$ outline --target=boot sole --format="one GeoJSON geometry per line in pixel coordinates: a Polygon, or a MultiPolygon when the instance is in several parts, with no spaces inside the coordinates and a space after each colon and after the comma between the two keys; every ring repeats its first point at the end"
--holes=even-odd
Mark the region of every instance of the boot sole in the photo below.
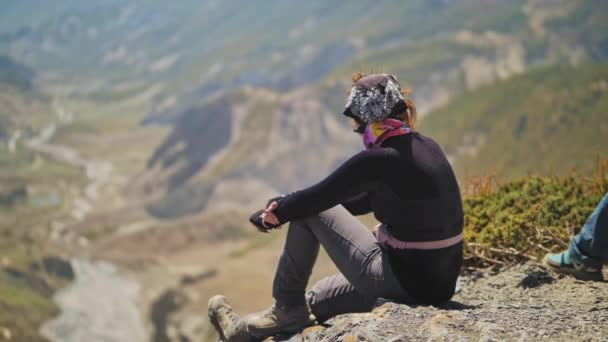
{"type": "Polygon", "coordinates": [[[298,322],[283,326],[279,329],[269,329],[265,330],[255,329],[252,330],[248,325],[247,329],[250,335],[255,338],[260,339],[275,335],[284,333],[285,334],[294,334],[298,333],[308,326],[314,325],[315,321],[310,321],[307,323],[302,323],[298,322]]]}
{"type": "Polygon", "coordinates": [[[555,266],[551,264],[544,259],[542,261],[543,265],[555,272],[558,273],[571,275],[580,280],[591,281],[604,281],[604,278],[602,272],[596,273],[586,272],[577,270],[573,268],[566,268],[555,266]]]}

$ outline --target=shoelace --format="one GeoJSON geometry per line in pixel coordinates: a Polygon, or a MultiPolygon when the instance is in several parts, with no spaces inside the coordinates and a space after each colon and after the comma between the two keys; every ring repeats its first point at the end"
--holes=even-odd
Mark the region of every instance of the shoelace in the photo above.
{"type": "Polygon", "coordinates": [[[232,322],[234,323],[238,322],[238,318],[235,315],[234,311],[230,308],[226,308],[226,312],[225,313],[232,322]]]}

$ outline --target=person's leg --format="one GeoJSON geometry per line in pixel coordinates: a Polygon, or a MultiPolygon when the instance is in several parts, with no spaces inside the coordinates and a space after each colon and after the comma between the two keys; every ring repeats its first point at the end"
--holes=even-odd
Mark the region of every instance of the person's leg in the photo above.
{"type": "MultiPolygon", "coordinates": [[[[298,309],[294,315],[289,313],[289,308],[296,308],[306,306],[305,289],[319,251],[319,244],[323,245],[332,260],[346,279],[360,293],[368,297],[381,297],[397,299],[406,299],[407,295],[401,287],[388,262],[388,256],[381,249],[372,233],[359,221],[340,205],[316,215],[290,223],[285,246],[278,265],[273,286],[273,296],[277,302],[273,308],[249,320],[247,328],[255,336],[263,336],[285,330],[286,325],[293,329],[297,326],[290,317],[295,316],[303,316],[298,309]]],[[[337,312],[345,312],[342,308],[336,307],[337,312]]]]}
{"type": "Polygon", "coordinates": [[[293,222],[290,225],[285,247],[281,256],[275,277],[273,295],[277,302],[283,302],[289,304],[298,304],[304,302],[304,295],[306,286],[318,254],[319,244],[323,245],[327,253],[344,277],[360,292],[368,296],[381,296],[405,300],[407,296],[393,273],[388,261],[388,256],[381,248],[368,228],[341,206],[336,206],[317,215],[293,222]]]}
{"type": "Polygon", "coordinates": [[[297,306],[306,304],[304,296],[306,287],[318,255],[320,245],[318,241],[307,227],[305,221],[301,220],[290,222],[284,247],[278,263],[273,284],[273,296],[277,302],[283,305],[297,306]]]}
{"type": "Polygon", "coordinates": [[[561,253],[551,254],[547,254],[543,260],[545,265],[558,272],[572,274],[578,278],[588,280],[602,280],[602,264],[608,262],[608,192],[600,202],[583,227],[580,233],[574,237],[567,251],[561,253]]]}
{"type": "Polygon", "coordinates": [[[583,227],[580,233],[574,237],[570,245],[569,252],[571,256],[578,261],[590,267],[601,268],[603,263],[608,262],[608,192],[600,202],[583,227]]]}
{"type": "Polygon", "coordinates": [[[366,296],[357,291],[353,285],[340,273],[322,279],[316,283],[307,294],[307,300],[312,312],[319,322],[323,322],[330,318],[346,313],[367,312],[371,311],[377,299],[375,296],[366,296]]]}

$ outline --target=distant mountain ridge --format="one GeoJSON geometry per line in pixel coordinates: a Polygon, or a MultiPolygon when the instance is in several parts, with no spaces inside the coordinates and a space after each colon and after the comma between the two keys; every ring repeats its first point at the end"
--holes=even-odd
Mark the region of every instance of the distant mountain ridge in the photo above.
{"type": "Polygon", "coordinates": [[[518,0],[514,1],[444,0],[402,2],[394,0],[333,3],[317,0],[296,3],[277,0],[253,3],[242,0],[207,2],[186,0],[174,3],[158,0],[124,2],[109,0],[96,3],[60,0],[52,5],[42,0],[27,0],[21,4],[10,4],[0,15],[0,51],[40,71],[39,82],[67,97],[94,99],[101,105],[146,94],[148,116],[141,123],[173,125],[172,140],[162,141],[150,156],[149,168],[138,182],[161,199],[149,208],[163,217],[202,211],[210,199],[232,201],[239,184],[250,182],[279,193],[315,182],[361,146],[355,135],[349,135],[349,123],[340,116],[352,71],[389,72],[398,76],[404,86],[413,88],[413,98],[423,115],[487,84],[507,79],[540,65],[594,63],[608,60],[608,5],[591,0],[571,1],[518,0]],[[219,116],[218,124],[230,124],[230,128],[210,129],[219,116]],[[39,9],[28,15],[27,8],[39,9]],[[221,103],[228,97],[232,103],[221,103]]]}
{"type": "Polygon", "coordinates": [[[10,144],[10,140],[14,140],[13,146],[18,136],[31,134],[34,129],[39,127],[49,119],[51,113],[50,102],[48,98],[39,92],[34,83],[37,76],[37,73],[29,67],[18,62],[7,56],[0,55],[0,144],[10,144]]]}
{"type": "MultiPolygon", "coordinates": [[[[317,106],[314,110],[337,119],[338,127],[333,136],[321,138],[336,150],[336,154],[327,159],[334,160],[299,177],[297,172],[316,162],[324,144],[318,145],[317,139],[298,140],[298,131],[315,132],[318,120],[325,120],[295,106],[282,108],[275,103],[266,109],[275,112],[268,117],[284,117],[290,129],[298,127],[293,136],[286,135],[280,144],[286,144],[292,152],[274,160],[274,167],[264,173],[260,166],[272,150],[271,146],[258,145],[245,159],[255,161],[250,164],[244,162],[224,174],[224,178],[207,178],[205,169],[201,168],[200,174],[188,176],[184,186],[171,188],[166,198],[152,211],[163,216],[178,208],[191,208],[185,211],[178,210],[181,214],[205,208],[209,199],[219,200],[216,187],[220,179],[261,180],[274,191],[288,191],[310,184],[319,179],[361,146],[356,137],[349,135],[348,122],[338,119],[349,84],[347,75],[356,70],[369,71],[380,66],[381,70],[397,74],[405,86],[412,85],[414,90],[413,96],[423,116],[436,106],[458,104],[461,100],[460,96],[474,91],[479,87],[520,74],[537,64],[567,63],[580,63],[586,60],[603,60],[606,56],[601,44],[601,34],[594,31],[599,24],[597,20],[607,14],[591,11],[590,2],[582,2],[560,6],[530,1],[508,6],[502,12],[495,8],[486,8],[493,22],[475,16],[476,21],[463,26],[474,30],[446,31],[431,38],[425,36],[426,27],[419,32],[411,32],[413,38],[420,34],[420,40],[399,40],[395,35],[379,44],[382,48],[361,45],[352,59],[336,67],[320,80],[300,91],[274,90],[279,102],[294,101],[296,96],[305,96],[299,102],[310,101],[317,106]],[[593,35],[580,41],[580,35],[584,33],[593,35]],[[474,32],[481,27],[487,27],[488,31],[474,32]],[[303,115],[309,116],[309,120],[298,120],[303,115]],[[571,48],[565,49],[566,42],[571,41],[571,48]],[[580,27],[573,23],[580,22],[580,27]]],[[[439,18],[442,10],[462,18],[472,14],[460,12],[469,4],[463,1],[440,7],[436,14],[439,18]]],[[[216,141],[212,132],[198,136],[199,145],[207,140],[216,141]]],[[[464,133],[465,138],[477,143],[484,137],[464,133]]],[[[529,170],[536,169],[538,165],[531,162],[524,165],[529,170]]],[[[188,108],[188,99],[182,98],[178,105],[188,108]]],[[[224,200],[239,194],[222,192],[224,200]]],[[[276,131],[262,129],[261,134],[275,135],[276,131]]],[[[225,154],[231,154],[231,146],[225,146],[225,154]]],[[[178,113],[176,127],[183,124],[178,113]]],[[[576,163],[566,162],[561,164],[563,168],[576,163]]],[[[438,27],[451,27],[447,21],[438,27]]],[[[448,149],[459,148],[447,143],[448,149]]],[[[452,136],[459,136],[460,132],[452,132],[452,136]]],[[[243,97],[257,96],[252,93],[243,97]]],[[[434,134],[432,127],[429,133],[434,134]]]]}
{"type": "Polygon", "coordinates": [[[528,64],[604,60],[608,55],[605,33],[606,5],[592,0],[551,2],[534,0],[501,1],[461,0],[445,1],[441,0],[405,2],[388,0],[328,4],[320,0],[288,4],[278,0],[253,3],[242,0],[231,0],[220,3],[185,0],[175,3],[157,0],[127,2],[107,0],[92,3],[72,0],[59,0],[51,3],[40,0],[27,0],[22,2],[5,4],[0,17],[0,50],[33,67],[57,77],[67,73],[71,82],[83,82],[92,78],[99,80],[100,89],[130,81],[157,82],[163,87],[155,103],[160,105],[175,95],[181,101],[184,94],[213,86],[225,89],[247,85],[269,88],[281,92],[329,78],[333,82],[344,79],[355,69],[383,69],[399,75],[418,91],[414,95],[418,101],[431,103],[442,99],[432,93],[457,94],[457,88],[499,79],[522,71],[528,64]],[[464,83],[459,68],[470,69],[475,66],[482,68],[482,75],[466,74],[464,83]],[[494,64],[503,65],[488,71],[494,64]]]}

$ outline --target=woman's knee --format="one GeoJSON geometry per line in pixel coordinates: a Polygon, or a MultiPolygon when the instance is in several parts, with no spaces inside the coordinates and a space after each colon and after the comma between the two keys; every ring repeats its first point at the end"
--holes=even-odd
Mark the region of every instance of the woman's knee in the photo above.
{"type": "Polygon", "coordinates": [[[298,229],[308,229],[308,228],[310,225],[310,217],[303,217],[305,218],[300,218],[292,220],[289,223],[289,229],[295,228],[298,229]]]}
{"type": "Polygon", "coordinates": [[[306,224],[317,224],[321,223],[327,226],[332,225],[336,220],[338,218],[342,215],[348,213],[345,208],[341,205],[337,205],[324,211],[314,214],[302,219],[306,224]]]}

